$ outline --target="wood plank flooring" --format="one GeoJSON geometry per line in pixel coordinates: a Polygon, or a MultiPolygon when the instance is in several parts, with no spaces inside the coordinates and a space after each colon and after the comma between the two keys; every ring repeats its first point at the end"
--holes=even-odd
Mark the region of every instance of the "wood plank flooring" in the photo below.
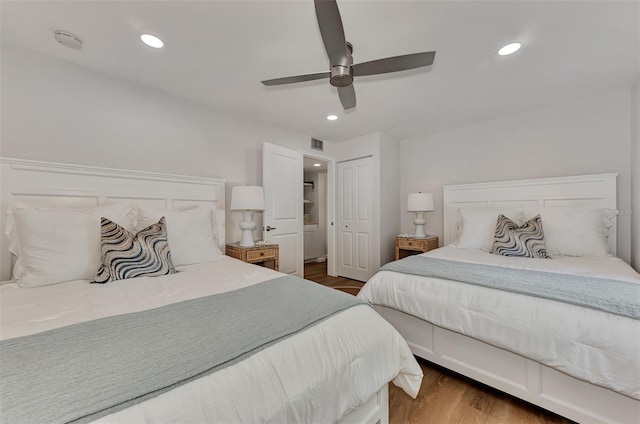
{"type": "MultiPolygon", "coordinates": [[[[394,384],[389,384],[390,424],[432,424],[455,423],[496,424],[500,423],[571,424],[571,421],[467,378],[424,360],[417,358],[425,376],[420,391],[415,401],[394,384]]],[[[305,264],[305,279],[356,295],[364,283],[340,277],[331,277],[326,274],[326,262],[305,264]]]]}
{"type": "Polygon", "coordinates": [[[327,262],[311,262],[304,265],[304,278],[321,284],[333,288],[343,291],[356,296],[357,294],[364,284],[361,282],[342,277],[332,277],[327,275],[327,262]]]}
{"type": "Polygon", "coordinates": [[[496,424],[500,423],[569,424],[574,422],[460,375],[417,357],[424,374],[423,381],[417,399],[413,399],[393,384],[389,384],[390,424],[428,424],[459,423],[496,424]]]}

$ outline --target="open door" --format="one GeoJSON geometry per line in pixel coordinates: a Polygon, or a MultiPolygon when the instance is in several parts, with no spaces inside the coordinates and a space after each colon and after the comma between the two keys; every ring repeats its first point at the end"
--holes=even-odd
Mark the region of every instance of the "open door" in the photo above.
{"type": "Polygon", "coordinates": [[[299,152],[269,143],[263,143],[263,184],[265,196],[264,227],[263,239],[279,245],[279,272],[296,275],[300,277],[304,277],[303,252],[303,154],[299,152]]]}

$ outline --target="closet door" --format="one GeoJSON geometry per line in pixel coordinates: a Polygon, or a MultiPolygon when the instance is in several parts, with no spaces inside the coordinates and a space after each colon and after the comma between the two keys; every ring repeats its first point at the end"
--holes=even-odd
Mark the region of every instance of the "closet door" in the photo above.
{"type": "Polygon", "coordinates": [[[372,193],[373,159],[370,157],[338,163],[338,275],[361,281],[367,281],[373,274],[372,266],[373,262],[372,229],[372,193]]]}

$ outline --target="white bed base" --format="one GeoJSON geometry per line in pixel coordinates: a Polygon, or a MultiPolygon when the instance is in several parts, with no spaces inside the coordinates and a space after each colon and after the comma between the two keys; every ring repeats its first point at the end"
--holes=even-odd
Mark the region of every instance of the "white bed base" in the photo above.
{"type": "MultiPolygon", "coordinates": [[[[13,266],[13,258],[8,249],[8,241],[5,234],[7,208],[13,203],[25,203],[77,207],[91,207],[110,203],[129,202],[148,206],[178,210],[200,205],[216,206],[216,235],[220,249],[225,252],[225,180],[219,179],[77,165],[6,158],[0,158],[0,281],[10,280],[13,266]]],[[[361,423],[366,424],[388,424],[388,388],[386,383],[383,388],[375,394],[362,406],[343,417],[338,423],[345,424],[361,423]]]]}
{"type": "Polygon", "coordinates": [[[354,424],[358,423],[367,424],[389,424],[389,418],[388,389],[388,384],[386,384],[362,406],[346,415],[340,420],[339,419],[338,424],[354,424]]]}
{"type": "Polygon", "coordinates": [[[418,318],[390,308],[376,305],[374,309],[393,325],[407,341],[412,352],[417,356],[483,383],[509,394],[578,422],[593,423],[640,423],[640,401],[572,377],[532,360],[485,343],[470,337],[438,327],[418,318]]]}
{"type": "MultiPolygon", "coordinates": [[[[415,355],[452,370],[558,414],[579,422],[603,422],[640,423],[640,401],[592,384],[574,378],[529,359],[461,334],[449,331],[410,315],[385,307],[375,306],[376,310],[403,335],[415,355]]],[[[444,186],[444,245],[452,244],[457,234],[457,209],[463,207],[475,207],[493,209],[516,207],[600,207],[616,210],[616,174],[594,175],[455,185],[444,186]]],[[[610,229],[609,244],[610,252],[616,253],[616,224],[610,229]]]]}

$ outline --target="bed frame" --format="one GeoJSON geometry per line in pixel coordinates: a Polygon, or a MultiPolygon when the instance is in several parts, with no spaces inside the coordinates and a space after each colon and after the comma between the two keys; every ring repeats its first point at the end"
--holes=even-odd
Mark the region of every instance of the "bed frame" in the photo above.
{"type": "MultiPolygon", "coordinates": [[[[10,280],[13,266],[13,258],[8,249],[8,241],[5,233],[7,208],[14,203],[42,204],[75,207],[92,207],[110,203],[127,202],[173,210],[178,210],[200,205],[216,206],[216,235],[220,249],[225,252],[225,180],[209,178],[67,164],[6,158],[0,158],[0,281],[10,280]]],[[[381,390],[375,394],[362,406],[343,417],[339,422],[343,424],[361,423],[365,424],[388,424],[388,388],[386,383],[381,390]]]]}
{"type": "MultiPolygon", "coordinates": [[[[375,306],[376,310],[392,324],[403,335],[415,355],[563,416],[579,422],[606,422],[633,423],[640,422],[640,401],[598,386],[574,378],[537,362],[470,337],[444,329],[410,315],[383,306],[375,306]]],[[[580,176],[444,186],[444,241],[446,246],[453,241],[457,232],[457,208],[465,207],[495,208],[529,206],[563,206],[616,208],[616,174],[580,176]]],[[[611,252],[615,253],[615,225],[609,239],[611,252]]]]}

